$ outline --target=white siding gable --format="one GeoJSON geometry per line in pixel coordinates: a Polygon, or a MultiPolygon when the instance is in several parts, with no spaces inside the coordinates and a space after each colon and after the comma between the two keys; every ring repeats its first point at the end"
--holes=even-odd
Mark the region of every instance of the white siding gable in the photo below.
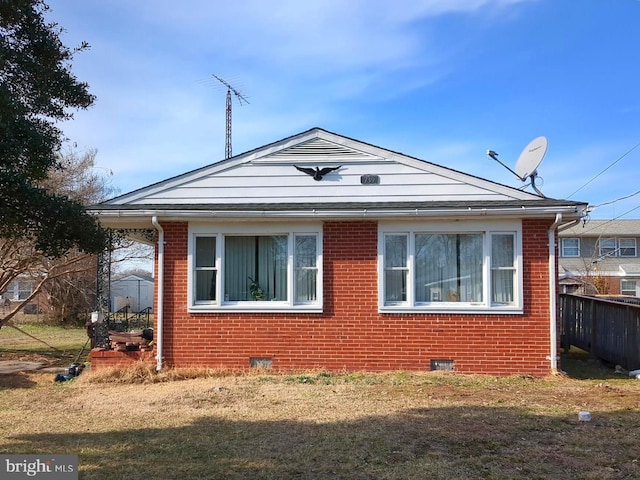
{"type": "Polygon", "coordinates": [[[109,201],[104,205],[154,205],[235,204],[290,204],[316,202],[329,203],[364,202],[485,201],[531,200],[540,198],[535,195],[344,137],[319,129],[314,129],[267,146],[130,193],[109,201]],[[298,170],[294,166],[309,168],[341,167],[318,181],[298,170]],[[376,184],[362,184],[362,176],[376,176],[380,181],[376,184]]]}

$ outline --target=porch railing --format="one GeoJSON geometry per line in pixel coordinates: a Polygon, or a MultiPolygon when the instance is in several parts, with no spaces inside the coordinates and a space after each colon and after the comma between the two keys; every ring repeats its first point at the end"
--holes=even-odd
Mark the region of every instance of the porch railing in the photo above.
{"type": "Polygon", "coordinates": [[[109,331],[126,332],[130,332],[136,330],[143,330],[151,328],[151,314],[152,308],[148,307],[138,312],[131,312],[130,307],[126,306],[117,311],[107,313],[101,323],[92,324],[89,328],[92,330],[88,333],[93,338],[92,347],[99,347],[108,348],[110,344],[109,335],[109,331]]]}

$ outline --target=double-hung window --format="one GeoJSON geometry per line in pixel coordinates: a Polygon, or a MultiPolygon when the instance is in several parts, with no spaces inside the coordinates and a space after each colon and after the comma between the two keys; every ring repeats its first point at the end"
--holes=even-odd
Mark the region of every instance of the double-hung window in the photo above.
{"type": "Polygon", "coordinates": [[[616,257],[614,256],[625,257],[636,257],[637,255],[636,238],[605,238],[598,241],[599,251],[599,256],[616,257]]]}
{"type": "Polygon", "coordinates": [[[616,244],[616,238],[603,238],[598,241],[599,249],[599,256],[616,256],[617,251],[616,244]]]}
{"type": "Polygon", "coordinates": [[[637,257],[636,248],[636,238],[618,238],[619,255],[622,257],[637,257]]]}
{"type": "Polygon", "coordinates": [[[379,286],[380,311],[406,310],[470,310],[485,310],[506,311],[522,310],[521,228],[519,223],[497,221],[495,225],[472,222],[461,227],[457,225],[425,224],[411,225],[407,228],[400,225],[381,225],[379,248],[381,271],[379,286]]]}
{"type": "Polygon", "coordinates": [[[561,241],[561,257],[580,257],[580,238],[563,238],[561,241]]]}
{"type": "Polygon", "coordinates": [[[621,280],[621,294],[624,295],[636,296],[637,288],[637,281],[635,280],[623,280],[625,279],[621,280]]]}
{"type": "Polygon", "coordinates": [[[264,310],[321,309],[322,304],[321,279],[321,227],[302,226],[298,229],[265,228],[249,231],[219,227],[214,229],[205,225],[197,224],[190,226],[189,262],[190,276],[188,301],[190,309],[196,311],[230,309],[264,310]]]}

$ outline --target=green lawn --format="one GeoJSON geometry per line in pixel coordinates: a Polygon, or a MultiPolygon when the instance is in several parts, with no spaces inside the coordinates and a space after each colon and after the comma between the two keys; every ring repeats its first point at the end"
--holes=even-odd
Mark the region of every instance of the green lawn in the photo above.
{"type": "MultiPolygon", "coordinates": [[[[88,338],[85,328],[65,328],[57,326],[50,326],[39,324],[21,324],[17,326],[22,332],[7,325],[0,330],[0,360],[18,359],[41,361],[53,366],[65,366],[75,360],[88,338]]],[[[88,361],[89,344],[78,361],[88,361]]]]}

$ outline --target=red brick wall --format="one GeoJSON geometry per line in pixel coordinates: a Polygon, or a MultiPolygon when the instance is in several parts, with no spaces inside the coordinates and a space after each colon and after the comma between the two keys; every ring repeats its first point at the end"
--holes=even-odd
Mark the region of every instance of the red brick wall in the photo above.
{"type": "Polygon", "coordinates": [[[90,351],[91,365],[92,371],[110,367],[119,367],[128,366],[137,362],[145,362],[146,364],[153,365],[154,359],[153,354],[149,352],[129,351],[97,350],[98,349],[90,351]]]}
{"type": "Polygon", "coordinates": [[[325,222],[324,227],[324,310],[322,314],[280,313],[187,313],[187,223],[163,223],[165,234],[164,363],[168,366],[195,366],[248,368],[250,357],[270,358],[274,369],[292,370],[313,368],[335,370],[428,370],[432,359],[455,360],[455,371],[504,375],[525,373],[540,376],[550,373],[549,350],[549,300],[547,231],[552,221],[528,220],[523,222],[524,292],[524,315],[452,314],[379,314],[377,304],[377,223],[373,221],[325,222]]]}

